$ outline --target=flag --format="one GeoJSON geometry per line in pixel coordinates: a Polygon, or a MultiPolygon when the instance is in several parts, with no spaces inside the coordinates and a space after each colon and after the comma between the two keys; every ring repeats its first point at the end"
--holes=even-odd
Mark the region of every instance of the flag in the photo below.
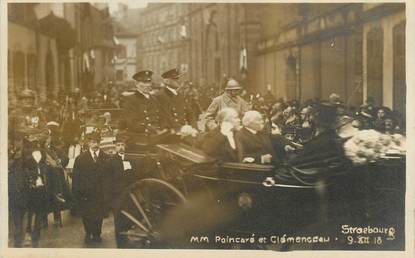
{"type": "Polygon", "coordinates": [[[202,13],[203,19],[205,25],[209,25],[210,24],[211,14],[209,11],[210,10],[204,9],[202,13]]]}
{"type": "Polygon", "coordinates": [[[187,27],[185,25],[181,25],[180,32],[180,36],[185,39],[187,38],[187,27]]]}
{"type": "Polygon", "coordinates": [[[88,54],[86,53],[84,53],[83,56],[83,69],[84,71],[88,71],[90,70],[90,66],[88,54]]]}
{"type": "Polygon", "coordinates": [[[244,72],[242,71],[247,72],[248,69],[247,64],[247,52],[246,48],[242,48],[244,49],[241,49],[240,54],[240,71],[242,72],[244,72]]]}

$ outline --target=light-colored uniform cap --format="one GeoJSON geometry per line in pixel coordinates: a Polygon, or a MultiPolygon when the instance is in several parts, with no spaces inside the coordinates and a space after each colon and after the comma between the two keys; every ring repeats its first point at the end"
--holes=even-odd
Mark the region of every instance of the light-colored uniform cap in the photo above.
{"type": "Polygon", "coordinates": [[[230,79],[227,83],[225,90],[233,90],[242,89],[242,88],[239,83],[235,80],[234,79],[230,79]]]}

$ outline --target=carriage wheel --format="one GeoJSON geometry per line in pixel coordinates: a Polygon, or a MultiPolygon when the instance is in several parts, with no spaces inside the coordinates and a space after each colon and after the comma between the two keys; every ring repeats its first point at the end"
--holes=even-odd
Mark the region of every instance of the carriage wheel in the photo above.
{"type": "Polygon", "coordinates": [[[164,218],[168,216],[169,212],[185,202],[185,198],[182,193],[170,184],[162,180],[153,178],[143,179],[133,184],[123,195],[119,211],[119,215],[122,222],[117,237],[123,238],[125,244],[118,247],[142,248],[151,248],[166,247],[167,243],[163,243],[163,241],[160,230],[160,225],[164,218]]]}

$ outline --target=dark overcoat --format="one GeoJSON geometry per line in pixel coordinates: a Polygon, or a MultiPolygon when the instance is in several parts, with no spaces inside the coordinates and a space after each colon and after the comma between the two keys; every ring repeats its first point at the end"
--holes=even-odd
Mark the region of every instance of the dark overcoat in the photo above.
{"type": "Polygon", "coordinates": [[[155,134],[160,127],[160,110],[156,100],[151,94],[147,99],[141,92],[136,91],[128,96],[123,97],[121,105],[124,113],[124,117],[120,121],[125,124],[128,132],[136,133],[140,133],[149,135],[151,134],[155,134]]]}
{"type": "Polygon", "coordinates": [[[232,148],[227,137],[220,132],[220,128],[218,127],[213,130],[209,132],[202,136],[202,139],[200,139],[200,146],[203,151],[208,155],[218,160],[225,162],[238,162],[236,149],[232,148]]]}
{"type": "Polygon", "coordinates": [[[96,163],[93,159],[89,150],[88,150],[76,158],[74,165],[73,172],[72,191],[81,216],[94,219],[104,218],[108,215],[111,205],[113,190],[112,184],[114,175],[113,174],[113,169],[111,164],[110,157],[101,150],[96,163]]]}
{"type": "Polygon", "coordinates": [[[173,94],[169,89],[163,88],[157,93],[156,98],[159,104],[161,113],[160,120],[162,128],[176,129],[180,129],[183,125],[192,123],[194,119],[193,114],[191,107],[188,102],[185,101],[185,97],[179,92],[177,95],[173,94]]]}
{"type": "Polygon", "coordinates": [[[239,162],[242,162],[245,157],[251,157],[255,159],[254,163],[261,164],[261,155],[272,154],[272,163],[279,163],[279,158],[275,152],[271,140],[270,135],[264,132],[258,132],[255,134],[251,132],[244,127],[237,132],[235,137],[239,162]]]}
{"type": "Polygon", "coordinates": [[[126,154],[124,160],[117,154],[112,156],[111,157],[111,164],[113,171],[113,185],[112,183],[113,191],[113,196],[112,207],[116,210],[119,206],[121,201],[122,195],[128,187],[130,185],[137,181],[141,178],[143,178],[146,171],[147,165],[144,160],[140,162],[134,159],[130,159],[126,154]],[[123,162],[126,161],[130,163],[131,169],[124,170],[123,162]]]}

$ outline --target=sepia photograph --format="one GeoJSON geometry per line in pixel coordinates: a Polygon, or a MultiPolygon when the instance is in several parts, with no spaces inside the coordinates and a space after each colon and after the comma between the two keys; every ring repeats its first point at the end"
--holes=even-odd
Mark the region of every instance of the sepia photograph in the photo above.
{"type": "Polygon", "coordinates": [[[406,251],[414,248],[406,232],[407,178],[406,174],[407,132],[407,4],[371,2],[315,3],[307,2],[156,2],[150,1],[66,2],[56,1],[25,2],[9,1],[3,5],[7,12],[7,79],[2,77],[2,87],[6,87],[7,138],[2,150],[7,152],[6,205],[1,205],[7,215],[7,249],[28,248],[239,250],[298,251],[406,251]]]}

